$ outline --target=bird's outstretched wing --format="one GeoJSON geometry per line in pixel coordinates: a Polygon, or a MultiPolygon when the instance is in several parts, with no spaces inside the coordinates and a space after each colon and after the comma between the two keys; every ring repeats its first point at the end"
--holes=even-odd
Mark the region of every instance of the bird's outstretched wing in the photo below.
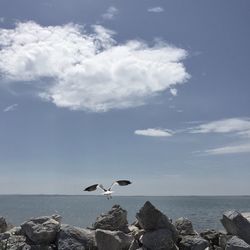
{"type": "Polygon", "coordinates": [[[114,182],[113,182],[109,189],[110,191],[112,187],[116,184],[120,185],[121,186],[125,186],[131,184],[132,182],[128,180],[118,180],[114,182]]]}
{"type": "Polygon", "coordinates": [[[98,184],[93,184],[95,185],[92,185],[84,189],[84,191],[95,191],[97,188],[98,184]]]}
{"type": "Polygon", "coordinates": [[[93,185],[92,185],[84,189],[84,191],[95,191],[98,187],[104,191],[104,192],[107,191],[103,186],[102,184],[95,184],[93,185]]]}

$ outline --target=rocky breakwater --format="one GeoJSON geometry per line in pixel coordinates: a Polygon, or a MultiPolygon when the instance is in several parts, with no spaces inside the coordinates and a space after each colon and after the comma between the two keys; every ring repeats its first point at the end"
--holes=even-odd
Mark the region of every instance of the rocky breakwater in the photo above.
{"type": "Polygon", "coordinates": [[[225,233],[210,229],[199,233],[194,229],[191,221],[186,218],[181,217],[174,222],[149,202],[148,200],[137,213],[135,222],[130,225],[127,220],[127,212],[118,205],[113,206],[111,210],[99,216],[90,228],[81,228],[65,224],[62,224],[62,220],[59,215],[45,216],[30,219],[24,222],[21,226],[15,227],[9,225],[3,217],[0,217],[0,250],[86,250],[187,250],[250,250],[250,214],[246,214],[235,211],[224,212],[221,222],[225,229],[225,233]]]}

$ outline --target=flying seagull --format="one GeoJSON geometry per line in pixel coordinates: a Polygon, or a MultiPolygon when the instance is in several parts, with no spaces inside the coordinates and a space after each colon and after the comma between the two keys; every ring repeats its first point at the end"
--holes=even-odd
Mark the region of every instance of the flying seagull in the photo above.
{"type": "Polygon", "coordinates": [[[103,192],[102,194],[108,198],[106,199],[111,199],[112,197],[112,193],[113,193],[115,192],[111,190],[114,185],[116,184],[121,186],[125,186],[131,184],[131,181],[127,180],[116,180],[118,181],[114,181],[111,186],[107,189],[104,188],[102,184],[95,184],[88,187],[83,190],[86,191],[94,191],[98,188],[100,188],[103,192]]]}

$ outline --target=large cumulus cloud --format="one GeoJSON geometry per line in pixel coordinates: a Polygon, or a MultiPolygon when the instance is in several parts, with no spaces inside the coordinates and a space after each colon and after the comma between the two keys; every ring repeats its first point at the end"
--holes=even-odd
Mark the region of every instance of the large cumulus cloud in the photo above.
{"type": "Polygon", "coordinates": [[[50,79],[41,87],[37,90],[40,97],[58,106],[76,110],[85,110],[98,112],[144,105],[149,98],[186,81],[190,77],[181,61],[188,55],[185,50],[171,46],[163,42],[150,46],[141,41],[133,40],[120,44],[113,39],[114,32],[106,29],[101,26],[93,26],[93,32],[89,33],[82,26],[71,24],[60,26],[41,26],[33,22],[17,23],[14,29],[0,29],[0,71],[4,82],[27,82],[34,85],[42,79],[50,79]]]}

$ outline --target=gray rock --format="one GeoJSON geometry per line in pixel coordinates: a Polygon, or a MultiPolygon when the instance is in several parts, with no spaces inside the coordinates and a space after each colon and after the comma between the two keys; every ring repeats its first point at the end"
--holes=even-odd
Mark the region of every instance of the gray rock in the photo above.
{"type": "Polygon", "coordinates": [[[70,249],[75,250],[83,250],[87,249],[88,250],[93,250],[98,248],[96,248],[95,237],[95,232],[92,230],[75,227],[68,225],[62,225],[57,239],[58,250],[66,250],[70,249]]]}
{"type": "Polygon", "coordinates": [[[164,249],[172,250],[176,249],[175,241],[173,240],[172,233],[169,229],[157,229],[159,230],[152,231],[148,231],[144,234],[141,236],[140,240],[143,246],[149,249],[158,250],[166,250],[164,249]]]}
{"type": "Polygon", "coordinates": [[[182,250],[204,250],[209,247],[209,242],[201,237],[197,236],[183,236],[180,242],[179,243],[179,249],[182,250]]]}
{"type": "Polygon", "coordinates": [[[108,213],[100,215],[96,220],[97,221],[93,224],[93,228],[95,229],[99,229],[115,231],[122,231],[126,233],[130,232],[129,231],[128,226],[127,215],[127,211],[123,209],[118,205],[114,205],[110,211],[108,213]]]}
{"type": "Polygon", "coordinates": [[[228,211],[223,214],[223,219],[222,217],[221,222],[226,230],[228,234],[234,235],[237,236],[242,239],[249,244],[250,244],[250,223],[247,218],[246,218],[240,213],[236,211],[228,211]]]}
{"type": "Polygon", "coordinates": [[[26,242],[26,238],[24,236],[20,236],[10,235],[11,236],[7,239],[0,242],[0,249],[17,250],[31,250],[31,248],[26,242]]]}
{"type": "Polygon", "coordinates": [[[243,217],[245,217],[250,223],[250,212],[245,212],[241,213],[243,217]]]}
{"type": "Polygon", "coordinates": [[[0,217],[0,233],[3,233],[7,231],[8,226],[5,218],[4,217],[0,217]]]}
{"type": "Polygon", "coordinates": [[[33,242],[38,245],[40,244],[45,245],[49,245],[55,242],[57,233],[59,231],[60,227],[60,221],[58,216],[42,216],[44,217],[33,218],[28,221],[24,222],[21,226],[22,231],[24,235],[25,235],[33,242]]]}
{"type": "Polygon", "coordinates": [[[156,209],[148,200],[136,215],[136,217],[141,228],[142,228],[147,231],[155,230],[160,229],[169,229],[172,233],[172,238],[173,238],[175,242],[178,238],[178,233],[175,227],[171,222],[167,216],[157,209],[156,209]]]}
{"type": "Polygon", "coordinates": [[[191,221],[186,218],[182,217],[178,219],[175,222],[175,226],[177,230],[180,235],[196,235],[198,234],[194,231],[193,226],[191,221]]]}
{"type": "Polygon", "coordinates": [[[212,229],[210,230],[206,230],[200,233],[200,236],[209,242],[211,246],[217,245],[218,247],[219,245],[219,236],[222,234],[212,229]]]}
{"type": "Polygon", "coordinates": [[[236,236],[234,236],[230,239],[229,239],[226,245],[226,250],[250,250],[250,245],[248,245],[245,241],[241,239],[236,236]]]}
{"type": "Polygon", "coordinates": [[[232,235],[221,234],[219,237],[219,246],[224,249],[225,249],[227,242],[227,241],[233,237],[232,235]]]}
{"type": "Polygon", "coordinates": [[[136,250],[140,248],[140,246],[138,240],[133,240],[129,248],[129,250],[136,250]]]}
{"type": "Polygon", "coordinates": [[[113,231],[107,230],[97,229],[95,235],[96,240],[97,244],[98,250],[128,250],[133,240],[133,237],[124,233],[120,231],[113,231]]]}

